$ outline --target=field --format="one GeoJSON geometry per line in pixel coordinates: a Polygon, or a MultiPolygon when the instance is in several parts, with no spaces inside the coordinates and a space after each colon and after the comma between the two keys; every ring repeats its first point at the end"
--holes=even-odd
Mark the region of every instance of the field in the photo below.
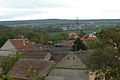
{"type": "MultiPolygon", "coordinates": [[[[57,34],[61,32],[69,33],[74,31],[75,32],[80,32],[80,30],[70,30],[66,31],[62,30],[62,27],[71,27],[71,25],[76,25],[76,23],[77,21],[75,20],[58,19],[57,19],[48,19],[44,20],[33,20],[17,21],[0,21],[0,25],[6,25],[3,27],[4,26],[0,27],[0,32],[2,31],[7,32],[7,31],[9,32],[11,30],[16,30],[28,32],[29,31],[44,33],[49,33],[47,34],[53,35],[57,34]]],[[[93,31],[99,31],[104,28],[109,28],[114,26],[115,25],[120,25],[120,20],[118,19],[99,19],[97,20],[78,20],[78,22],[77,26],[78,25],[85,25],[83,26],[82,26],[84,33],[89,33],[93,31]]]]}

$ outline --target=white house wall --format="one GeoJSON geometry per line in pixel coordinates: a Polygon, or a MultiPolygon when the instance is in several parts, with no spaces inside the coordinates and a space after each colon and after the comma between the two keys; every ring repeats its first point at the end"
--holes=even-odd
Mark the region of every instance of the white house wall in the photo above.
{"type": "Polygon", "coordinates": [[[0,51],[0,55],[1,57],[6,56],[12,55],[12,56],[16,54],[16,51],[0,51]]]}
{"type": "Polygon", "coordinates": [[[10,41],[9,39],[2,47],[1,50],[16,50],[16,49],[10,41]]]}
{"type": "Polygon", "coordinates": [[[4,56],[15,55],[16,54],[16,50],[17,50],[10,41],[11,40],[7,40],[7,41],[2,47],[0,50],[0,56],[4,56]]]}
{"type": "Polygon", "coordinates": [[[62,59],[56,66],[56,67],[65,68],[74,68],[85,69],[86,67],[82,61],[73,53],[71,53],[69,54],[62,59]]]}

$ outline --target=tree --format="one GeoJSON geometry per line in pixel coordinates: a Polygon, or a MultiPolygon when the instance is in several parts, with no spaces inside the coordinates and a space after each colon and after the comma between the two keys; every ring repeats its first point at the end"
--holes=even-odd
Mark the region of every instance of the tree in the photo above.
{"type": "Polygon", "coordinates": [[[81,32],[78,33],[78,36],[81,37],[84,35],[85,35],[85,32],[84,34],[82,29],[81,32]]]}
{"type": "Polygon", "coordinates": [[[20,58],[25,58],[27,57],[23,55],[25,54],[17,52],[15,56],[14,55],[10,55],[7,57],[3,57],[1,63],[2,67],[3,65],[4,70],[4,74],[7,74],[9,71],[19,59],[20,58]]]}
{"type": "MultiPolygon", "coordinates": [[[[119,31],[115,29],[110,29],[106,30],[102,30],[99,34],[98,37],[99,39],[97,40],[95,45],[93,46],[97,46],[94,50],[96,51],[94,52],[89,56],[87,61],[85,61],[85,65],[86,64],[88,69],[94,72],[94,71],[98,70],[96,71],[100,71],[105,74],[105,76],[106,80],[108,80],[112,79],[114,80],[113,78],[118,79],[120,79],[120,38],[119,34],[120,36],[120,31],[119,31]]],[[[101,74],[100,72],[99,74],[101,74]]]]}
{"type": "Polygon", "coordinates": [[[27,72],[29,72],[24,76],[31,79],[29,80],[45,80],[45,76],[43,76],[41,77],[39,73],[37,73],[36,69],[34,69],[31,65],[30,67],[27,72]]]}
{"type": "Polygon", "coordinates": [[[68,34],[67,34],[63,32],[58,34],[57,34],[53,36],[53,38],[54,42],[63,41],[68,39],[68,34]]]}
{"type": "Polygon", "coordinates": [[[0,39],[0,47],[2,47],[8,39],[13,39],[18,37],[13,33],[3,33],[5,34],[1,34],[0,39]]]}
{"type": "Polygon", "coordinates": [[[51,39],[51,36],[47,34],[42,34],[41,38],[40,39],[40,43],[45,44],[43,45],[47,45],[49,40],[51,39]]]}
{"type": "Polygon", "coordinates": [[[9,39],[7,35],[4,35],[0,37],[0,46],[1,48],[8,39],[9,39]]]}
{"type": "Polygon", "coordinates": [[[86,50],[87,48],[80,38],[79,37],[75,40],[72,51],[77,51],[82,50],[86,50]]]}

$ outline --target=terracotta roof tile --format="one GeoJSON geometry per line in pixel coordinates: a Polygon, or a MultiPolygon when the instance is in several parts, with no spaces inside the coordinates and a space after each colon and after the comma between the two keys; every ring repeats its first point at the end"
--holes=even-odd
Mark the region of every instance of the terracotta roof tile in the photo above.
{"type": "Polygon", "coordinates": [[[84,34],[82,38],[87,39],[89,37],[87,34],[85,36],[84,34]]]}
{"type": "Polygon", "coordinates": [[[34,69],[35,70],[38,71],[35,73],[39,73],[39,76],[46,76],[50,70],[54,63],[54,61],[46,61],[38,59],[19,59],[18,61],[11,70],[7,73],[7,77],[13,76],[15,79],[25,79],[25,80],[29,78],[25,77],[25,76],[27,73],[28,69],[32,66],[32,73],[34,69]]]}
{"type": "Polygon", "coordinates": [[[75,40],[70,40],[72,41],[67,44],[69,45],[67,46],[72,47],[73,43],[74,45],[75,40]]]}
{"type": "Polygon", "coordinates": [[[32,41],[31,43],[28,39],[11,39],[10,41],[16,48],[17,49],[20,51],[39,51],[39,48],[35,47],[35,43],[34,45],[32,41]]]}
{"type": "Polygon", "coordinates": [[[96,37],[88,37],[87,40],[96,40],[96,37]]]}

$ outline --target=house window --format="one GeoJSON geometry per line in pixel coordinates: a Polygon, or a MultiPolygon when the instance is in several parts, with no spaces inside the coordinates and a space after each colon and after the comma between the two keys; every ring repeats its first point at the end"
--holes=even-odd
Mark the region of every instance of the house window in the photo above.
{"type": "Polygon", "coordinates": [[[73,59],[74,60],[75,60],[74,56],[73,59]]]}
{"type": "Polygon", "coordinates": [[[96,78],[93,80],[100,80],[100,78],[96,78]]]}
{"type": "Polygon", "coordinates": [[[67,59],[69,60],[69,56],[67,59]]]}

